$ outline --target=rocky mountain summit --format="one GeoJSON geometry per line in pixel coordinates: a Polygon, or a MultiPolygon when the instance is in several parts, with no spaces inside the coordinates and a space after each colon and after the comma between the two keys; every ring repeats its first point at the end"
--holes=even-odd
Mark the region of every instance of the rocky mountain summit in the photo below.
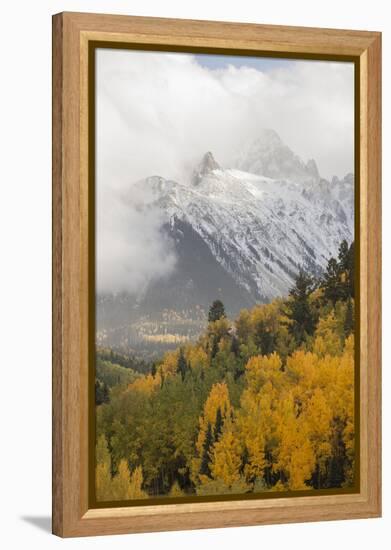
{"type": "Polygon", "coordinates": [[[334,177],[331,182],[320,177],[315,161],[305,162],[289,149],[274,131],[266,130],[240,154],[233,163],[234,168],[222,168],[210,151],[206,152],[189,180],[180,182],[154,175],[134,184],[130,187],[138,198],[137,209],[158,209],[162,219],[161,231],[170,242],[177,258],[175,269],[171,276],[147,284],[143,292],[137,296],[123,296],[119,298],[98,297],[98,319],[106,326],[119,319],[126,324],[130,315],[152,315],[166,310],[182,312],[191,317],[195,311],[207,311],[208,305],[217,297],[223,301],[229,314],[234,316],[240,309],[287,294],[300,268],[319,276],[325,269],[330,256],[335,255],[342,240],[352,241],[354,237],[354,179],[351,173],[341,179],[334,177]],[[140,204],[140,197],[146,198],[140,204]]]}

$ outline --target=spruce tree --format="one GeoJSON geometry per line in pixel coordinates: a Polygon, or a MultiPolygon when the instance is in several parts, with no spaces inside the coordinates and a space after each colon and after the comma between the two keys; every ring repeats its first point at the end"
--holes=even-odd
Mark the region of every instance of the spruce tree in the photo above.
{"type": "Polygon", "coordinates": [[[105,384],[104,382],[102,392],[102,397],[103,403],[108,403],[110,399],[109,394],[109,388],[106,382],[105,384]]]}
{"type": "Polygon", "coordinates": [[[220,319],[225,316],[225,309],[223,303],[219,300],[215,300],[211,306],[209,310],[208,318],[208,322],[214,322],[220,319]]]}
{"type": "Polygon", "coordinates": [[[238,338],[234,335],[232,337],[230,351],[236,356],[234,357],[238,357],[240,353],[240,347],[238,338]]]}
{"type": "Polygon", "coordinates": [[[210,476],[211,473],[209,465],[210,461],[210,457],[209,453],[213,443],[212,429],[210,423],[208,423],[205,439],[203,446],[202,458],[201,459],[200,474],[210,476]]]}
{"type": "Polygon", "coordinates": [[[248,449],[246,445],[245,444],[244,449],[241,457],[241,461],[240,474],[243,475],[246,466],[249,462],[250,457],[248,449]]]}
{"type": "Polygon", "coordinates": [[[100,405],[103,403],[103,399],[101,383],[97,380],[95,382],[95,401],[96,405],[100,405]]]}
{"type": "Polygon", "coordinates": [[[214,359],[216,356],[219,350],[218,345],[218,337],[215,335],[214,335],[212,340],[211,355],[211,359],[214,359]]]}
{"type": "Polygon", "coordinates": [[[338,300],[346,301],[350,298],[354,298],[354,242],[349,246],[346,240],[343,240],[339,246],[338,255],[338,259],[334,258],[330,258],[321,286],[324,290],[324,296],[326,301],[331,301],[335,305],[338,300]]]}
{"type": "Polygon", "coordinates": [[[289,329],[299,346],[305,339],[307,335],[311,336],[314,332],[316,327],[316,316],[310,307],[309,297],[314,288],[314,283],[311,277],[307,276],[301,269],[295,281],[295,286],[289,291],[290,299],[289,309],[286,313],[291,322],[289,329]]]}
{"type": "Polygon", "coordinates": [[[214,440],[217,442],[222,431],[223,423],[223,419],[220,406],[219,406],[216,413],[216,418],[214,430],[214,440]]]}
{"type": "Polygon", "coordinates": [[[349,268],[349,246],[346,240],[343,240],[339,246],[338,255],[339,264],[341,271],[347,271],[349,268]]]}
{"type": "Polygon", "coordinates": [[[330,258],[328,263],[324,277],[321,285],[324,290],[324,296],[327,301],[331,301],[335,305],[338,300],[342,299],[343,295],[343,290],[341,286],[341,272],[339,264],[335,258],[330,258]]]}
{"type": "Polygon", "coordinates": [[[187,369],[187,365],[183,350],[184,349],[180,348],[177,363],[177,370],[176,368],[177,373],[181,375],[182,381],[184,381],[186,375],[187,369]]]}
{"type": "Polygon", "coordinates": [[[269,355],[275,351],[276,339],[276,335],[270,331],[263,320],[258,322],[256,327],[255,342],[262,355],[269,355]]]}

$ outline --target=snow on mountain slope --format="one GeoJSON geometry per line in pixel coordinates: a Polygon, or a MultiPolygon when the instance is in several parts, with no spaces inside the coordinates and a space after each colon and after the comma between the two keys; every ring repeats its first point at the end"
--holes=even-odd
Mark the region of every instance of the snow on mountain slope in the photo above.
{"type": "MultiPolygon", "coordinates": [[[[288,179],[275,179],[237,169],[221,169],[209,151],[200,163],[189,182],[181,183],[154,176],[135,184],[140,194],[148,189],[148,202],[137,206],[145,209],[153,205],[159,207],[168,226],[174,231],[178,221],[189,225],[206,244],[217,261],[239,286],[252,296],[255,301],[267,301],[277,296],[286,295],[300,267],[315,274],[320,274],[324,269],[330,256],[335,255],[342,239],[353,241],[354,200],[353,178],[350,174],[341,181],[335,178],[330,183],[315,175],[315,170],[288,153],[288,157],[293,164],[289,169],[292,177],[288,179]],[[304,185],[305,174],[313,173],[304,185]]],[[[254,170],[263,167],[243,162],[241,164],[254,170]]],[[[275,173],[269,166],[268,174],[275,173]]]]}

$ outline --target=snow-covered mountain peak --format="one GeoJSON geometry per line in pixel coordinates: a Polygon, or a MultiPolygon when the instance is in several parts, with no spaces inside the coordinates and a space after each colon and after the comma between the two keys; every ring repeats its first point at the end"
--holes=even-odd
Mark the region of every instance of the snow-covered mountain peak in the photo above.
{"type": "Polygon", "coordinates": [[[235,167],[244,171],[276,179],[281,179],[299,182],[315,182],[319,181],[319,172],[315,161],[311,159],[306,163],[288,147],[274,130],[268,129],[262,129],[258,137],[254,140],[245,144],[237,157],[235,161],[235,167]]]}
{"type": "MultiPolygon", "coordinates": [[[[233,168],[224,169],[219,165],[210,151],[205,154],[195,169],[191,181],[187,179],[176,181],[154,175],[133,185],[129,193],[129,202],[139,209],[158,209],[163,230],[174,244],[179,259],[186,257],[186,269],[208,273],[209,267],[192,264],[192,251],[197,247],[204,248],[204,262],[215,262],[221,277],[227,277],[240,293],[245,292],[249,302],[265,301],[288,293],[300,268],[317,275],[323,272],[331,255],[335,255],[342,240],[352,241],[354,237],[354,177],[351,173],[341,179],[335,178],[330,182],[320,177],[314,160],[305,163],[284,144],[276,132],[264,129],[257,139],[246,148],[233,168]]],[[[217,279],[208,283],[217,289],[221,287],[217,279]]],[[[174,286],[183,283],[177,279],[174,286]]]]}
{"type": "Polygon", "coordinates": [[[191,181],[193,185],[198,185],[201,181],[204,176],[210,173],[214,170],[220,169],[220,165],[216,161],[212,153],[209,151],[205,153],[200,162],[193,172],[191,181]]]}

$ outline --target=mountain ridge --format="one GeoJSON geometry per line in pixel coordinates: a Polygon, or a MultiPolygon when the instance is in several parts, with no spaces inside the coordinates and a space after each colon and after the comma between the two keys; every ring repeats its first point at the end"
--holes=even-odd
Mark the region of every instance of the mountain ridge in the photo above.
{"type": "MultiPolygon", "coordinates": [[[[275,178],[235,168],[222,168],[210,150],[206,152],[194,170],[190,180],[176,181],[157,176],[151,176],[133,184],[130,189],[138,199],[137,204],[129,203],[129,208],[136,207],[138,211],[157,208],[162,218],[161,232],[171,243],[177,259],[177,265],[172,275],[150,283],[140,295],[122,297],[118,322],[125,326],[139,316],[151,317],[171,309],[188,319],[201,312],[204,317],[211,300],[221,298],[229,315],[236,315],[240,309],[258,303],[263,303],[288,293],[300,268],[319,277],[325,269],[329,258],[335,255],[342,240],[352,241],[354,237],[354,178],[351,173],[341,179],[334,177],[330,183],[320,176],[315,161],[304,162],[287,148],[274,132],[271,147],[262,147],[258,154],[258,164],[249,167],[254,171],[263,166],[276,166],[281,159],[282,150],[294,167],[292,178],[275,178]],[[277,150],[276,158],[271,162],[272,150],[277,150]]],[[[116,298],[98,300],[98,326],[110,327],[115,321],[116,298]]],[[[284,161],[281,166],[280,173],[290,164],[284,161]]],[[[248,158],[253,158],[253,149],[248,158]]]]}

